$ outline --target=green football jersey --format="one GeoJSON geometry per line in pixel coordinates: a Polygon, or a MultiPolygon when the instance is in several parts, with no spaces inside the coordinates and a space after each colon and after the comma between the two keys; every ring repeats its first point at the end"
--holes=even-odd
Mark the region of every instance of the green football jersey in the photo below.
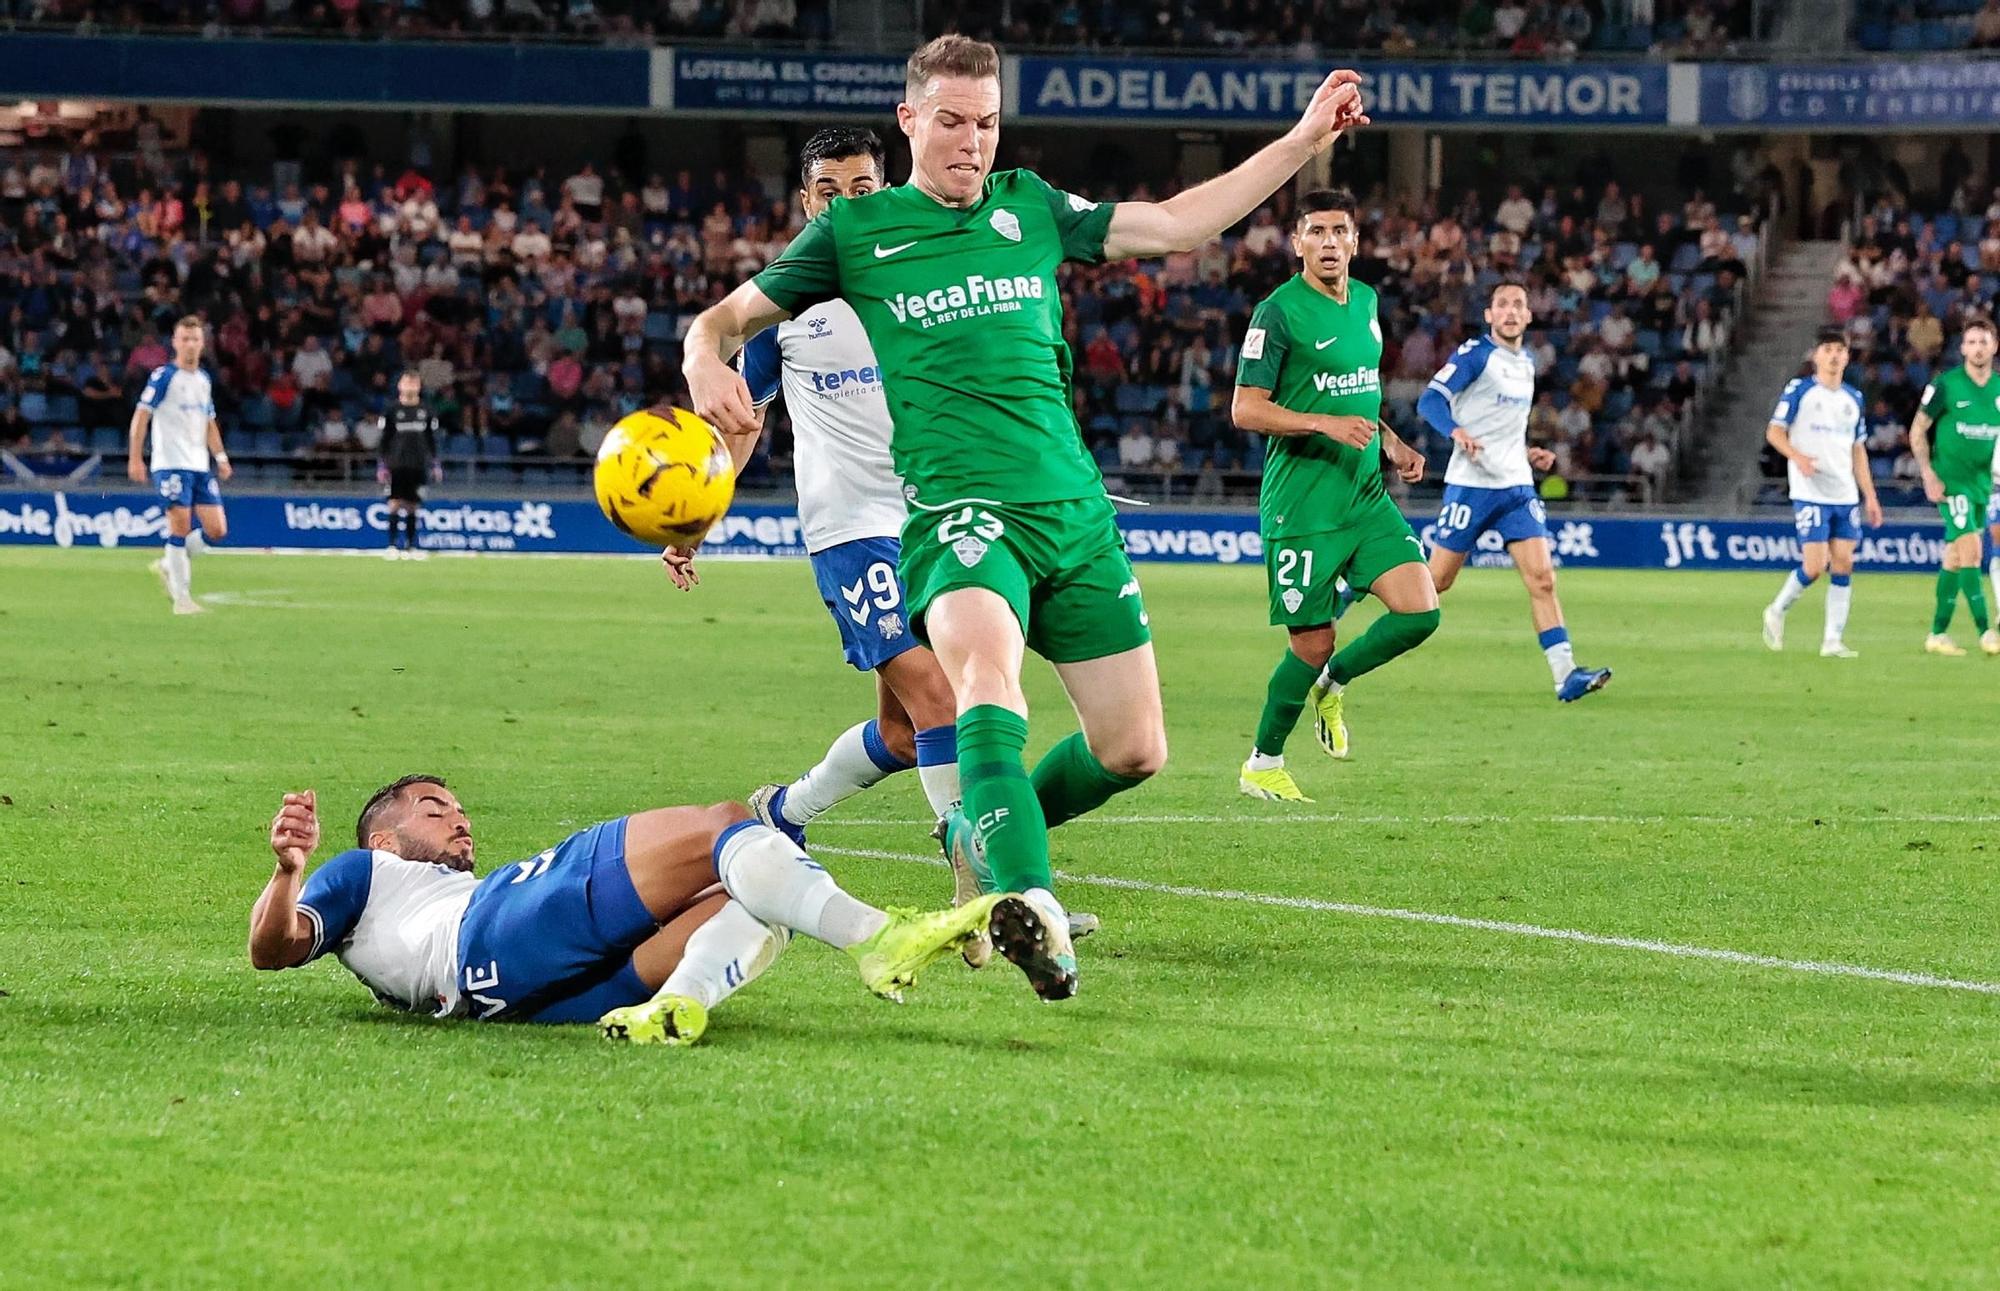
{"type": "MultiPolygon", "coordinates": [[[[1254,311],[1240,351],[1237,385],[1269,390],[1276,405],[1298,413],[1379,418],[1381,402],[1380,368],[1383,346],[1374,289],[1350,278],[1347,303],[1338,302],[1296,274],[1267,297],[1254,311]]],[[[1260,497],[1261,532],[1265,538],[1286,538],[1341,529],[1387,498],[1381,470],[1379,431],[1362,450],[1318,435],[1270,436],[1260,497]]]]}
{"type": "Polygon", "coordinates": [[[1992,473],[1996,439],[2000,439],[2000,373],[1990,374],[1984,386],[1975,383],[1962,365],[1937,374],[1924,391],[1919,410],[1933,420],[1933,468],[1944,480],[1982,487],[1992,473]]]}
{"type": "Polygon", "coordinates": [[[831,204],[754,281],[773,302],[795,315],[824,300],[842,298],[854,309],[874,348],[893,426],[892,457],[910,500],[930,507],[972,497],[1008,503],[1034,503],[1103,496],[1103,480],[1085,445],[1071,406],[1072,355],[1065,339],[1056,270],[1064,260],[1099,262],[1113,209],[1054,188],[1028,170],[990,175],[980,199],[968,209],[946,207],[911,184],[831,204]]]}

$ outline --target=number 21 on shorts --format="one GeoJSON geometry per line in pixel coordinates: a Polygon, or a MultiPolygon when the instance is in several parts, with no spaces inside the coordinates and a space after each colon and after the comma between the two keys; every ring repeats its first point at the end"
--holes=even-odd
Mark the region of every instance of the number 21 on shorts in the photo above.
{"type": "Polygon", "coordinates": [[[1307,588],[1311,586],[1313,574],[1313,551],[1308,549],[1303,552],[1287,548],[1278,552],[1276,579],[1280,586],[1297,586],[1307,588]],[[1294,574],[1298,575],[1295,582],[1294,574]]]}

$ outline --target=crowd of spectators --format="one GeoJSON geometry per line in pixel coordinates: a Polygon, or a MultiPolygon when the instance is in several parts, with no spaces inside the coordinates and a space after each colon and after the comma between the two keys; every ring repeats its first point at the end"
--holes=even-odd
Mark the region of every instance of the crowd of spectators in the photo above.
{"type": "Polygon", "coordinates": [[[793,233],[793,208],[726,174],[654,173],[628,185],[585,165],[559,178],[542,170],[472,169],[446,181],[349,161],[325,182],[274,184],[214,176],[199,152],[169,160],[165,175],[142,153],[113,158],[79,150],[61,156],[13,157],[0,174],[0,400],[14,421],[62,429],[64,443],[104,450],[114,445],[143,376],[164,359],[173,320],[191,312],[205,318],[219,407],[240,468],[274,461],[344,475],[374,448],[375,418],[404,366],[419,370],[459,456],[579,458],[620,415],[678,392],[676,341],[689,318],[779,251],[793,233]]]}
{"type": "Polygon", "coordinates": [[[1851,33],[1854,44],[1864,50],[1904,52],[2000,48],[2000,0],[1859,0],[1855,7],[1851,33]]]}
{"type": "MultiPolygon", "coordinates": [[[[679,396],[678,341],[693,315],[771,260],[798,229],[796,205],[727,173],[605,174],[586,162],[571,173],[471,167],[449,180],[349,160],[320,180],[276,184],[216,174],[201,154],[140,151],[112,156],[85,150],[9,159],[0,183],[0,444],[50,460],[117,450],[138,384],[165,356],[172,322],[192,312],[206,319],[219,406],[239,470],[366,479],[381,410],[405,366],[417,370],[447,429],[446,452],[463,469],[532,482],[574,480],[610,425],[630,410],[679,396]]],[[[1740,284],[1758,241],[1751,222],[1725,219],[1699,191],[1684,206],[1660,211],[1614,184],[1461,197],[1411,208],[1368,197],[1355,273],[1382,293],[1388,417],[1443,464],[1444,441],[1424,434],[1412,410],[1423,385],[1459,341],[1477,333],[1488,287],[1503,275],[1526,279],[1539,324],[1530,339],[1542,380],[1531,429],[1559,458],[1545,488],[1559,498],[1577,481],[1604,492],[1657,496],[1681,450],[1684,413],[1728,340],[1740,284]]],[[[1063,271],[1079,421],[1099,462],[1136,491],[1215,494],[1254,486],[1263,445],[1228,422],[1236,349],[1253,303],[1291,272],[1289,193],[1226,240],[1162,260],[1063,271]]],[[[790,451],[782,417],[751,480],[781,482],[790,451]]]]}
{"type": "Polygon", "coordinates": [[[242,34],[385,39],[445,40],[482,37],[551,37],[642,44],[685,39],[736,39],[823,40],[831,33],[830,0],[0,0],[0,24],[98,32],[179,28],[211,36],[242,34]]]}
{"type": "Polygon", "coordinates": [[[1405,57],[1448,51],[1542,59],[1566,57],[1581,51],[1650,51],[1677,56],[1722,53],[1753,37],[1754,5],[1748,0],[1157,0],[1136,4],[1071,0],[1017,0],[1005,6],[980,0],[948,1],[923,8],[930,34],[955,29],[1013,46],[1167,48],[1265,53],[1307,59],[1334,52],[1364,50],[1405,57]]]}
{"type": "MultiPolygon", "coordinates": [[[[1985,187],[1972,180],[1958,188],[1948,208],[1927,214],[1912,211],[1906,198],[1891,192],[1862,217],[1827,295],[1828,318],[1846,331],[1851,346],[1848,380],[1866,395],[1871,467],[1886,504],[1923,505],[1920,475],[1906,432],[1932,374],[1960,363],[1956,342],[1968,317],[1993,317],[2000,281],[2000,186],[1984,191],[1984,202],[1971,201],[1968,191],[1985,187]]],[[[1767,454],[1765,473],[1769,479],[1760,501],[1782,500],[1782,462],[1767,454]]]]}
{"type": "MultiPolygon", "coordinates": [[[[1558,457],[1541,484],[1545,497],[1658,498],[1671,487],[1694,401],[1724,356],[1749,266],[1758,257],[1760,233],[1752,217],[1725,218],[1702,191],[1672,210],[1655,210],[1613,181],[1600,190],[1548,187],[1535,196],[1513,186],[1491,203],[1476,192],[1411,208],[1370,193],[1363,201],[1361,243],[1351,272],[1379,292],[1383,327],[1385,416],[1442,471],[1450,444],[1423,426],[1414,409],[1422,389],[1459,343],[1483,332],[1482,314],[1493,284],[1507,277],[1526,282],[1536,323],[1528,339],[1539,377],[1529,434],[1558,457]]],[[[1105,473],[1140,494],[1169,481],[1184,494],[1210,499],[1226,492],[1232,475],[1261,469],[1263,443],[1229,424],[1237,346],[1256,302],[1297,268],[1289,244],[1290,194],[1283,194],[1235,237],[1165,260],[1065,270],[1064,300],[1077,362],[1078,417],[1105,473]]]]}

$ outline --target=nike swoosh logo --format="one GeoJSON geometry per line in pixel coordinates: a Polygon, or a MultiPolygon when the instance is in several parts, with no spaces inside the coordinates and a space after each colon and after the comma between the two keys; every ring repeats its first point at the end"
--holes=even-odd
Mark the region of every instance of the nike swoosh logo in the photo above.
{"type": "Polygon", "coordinates": [[[874,256],[879,259],[895,255],[915,245],[915,240],[897,246],[885,248],[878,242],[873,249],[874,256]]]}
{"type": "Polygon", "coordinates": [[[1338,336],[1327,338],[1316,343],[1315,350],[1322,350],[1329,345],[1338,341],[1338,336]]]}

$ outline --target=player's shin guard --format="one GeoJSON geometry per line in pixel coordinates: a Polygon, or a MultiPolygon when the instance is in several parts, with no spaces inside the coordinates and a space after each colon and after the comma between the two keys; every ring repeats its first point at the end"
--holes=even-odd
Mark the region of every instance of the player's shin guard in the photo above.
{"type": "Polygon", "coordinates": [[[1931,629],[1932,635],[1942,635],[1949,629],[1956,607],[1959,590],[1958,569],[1941,568],[1936,578],[1934,612],[1931,629]]]}
{"type": "Polygon", "coordinates": [[[846,731],[835,740],[819,763],[786,788],[779,807],[784,817],[794,825],[804,826],[835,805],[910,765],[891,753],[873,718],[846,731]]]}
{"type": "Polygon", "coordinates": [[[1253,752],[1274,759],[1282,757],[1287,741],[1299,718],[1312,687],[1319,678],[1319,671],[1287,649],[1268,680],[1266,699],[1257,728],[1253,752]]]}
{"type": "Polygon", "coordinates": [[[1441,620],[1440,610],[1434,609],[1418,613],[1387,613],[1378,618],[1360,638],[1336,654],[1329,670],[1331,680],[1344,685],[1420,645],[1435,632],[1441,620]]]}
{"type": "Polygon", "coordinates": [[[979,705],[960,715],[957,733],[964,811],[980,832],[997,891],[1019,893],[1052,887],[1046,827],[1040,804],[1022,761],[1028,726],[1024,717],[998,705],[979,705]]]}
{"type": "Polygon", "coordinates": [[[914,738],[919,779],[934,815],[942,820],[962,801],[958,762],[956,726],[947,725],[917,731],[914,738]]]}
{"type": "Polygon", "coordinates": [[[1830,584],[1827,595],[1825,624],[1823,640],[1828,643],[1842,641],[1850,609],[1852,592],[1851,574],[1830,574],[1830,584]]]}
{"type": "Polygon", "coordinates": [[[740,903],[732,900],[690,936],[681,960],[658,993],[692,998],[710,1010],[769,968],[789,942],[788,932],[758,920],[740,903]]]}
{"type": "Polygon", "coordinates": [[[1796,568],[1787,575],[1772,605],[1781,613],[1788,611],[1802,596],[1814,580],[1806,575],[1803,568],[1796,568]]]}
{"type": "Polygon", "coordinates": [[[1090,750],[1084,734],[1077,732],[1057,744],[1038,763],[1030,778],[1047,827],[1051,829],[1101,806],[1112,797],[1143,782],[1144,778],[1115,774],[1104,768],[1090,750]]]}
{"type": "Polygon", "coordinates": [[[1575,668],[1573,648],[1565,626],[1560,624],[1538,633],[1538,642],[1544,653],[1555,682],[1559,686],[1575,668]]]}
{"type": "Polygon", "coordinates": [[[1980,570],[1975,566],[1958,570],[1960,587],[1968,605],[1976,628],[1983,634],[1991,625],[1988,605],[1980,570]]]}
{"type": "Polygon", "coordinates": [[[825,870],[778,832],[755,821],[742,821],[721,832],[714,845],[715,869],[726,891],[750,914],[762,922],[795,931],[844,949],[866,940],[885,924],[886,915],[843,892],[825,870]]]}
{"type": "Polygon", "coordinates": [[[184,537],[169,534],[165,540],[165,548],[162,558],[169,594],[176,602],[188,598],[191,584],[191,571],[184,537]]]}

